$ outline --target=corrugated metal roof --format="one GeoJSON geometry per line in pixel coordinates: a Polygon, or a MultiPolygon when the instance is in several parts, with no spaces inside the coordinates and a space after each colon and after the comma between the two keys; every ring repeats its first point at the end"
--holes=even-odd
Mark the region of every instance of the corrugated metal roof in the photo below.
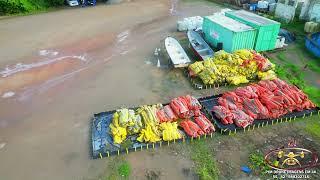
{"type": "Polygon", "coordinates": [[[234,32],[240,32],[254,30],[253,28],[237,21],[223,15],[214,15],[210,16],[206,16],[206,18],[207,18],[213,22],[214,22],[234,32]]]}
{"type": "Polygon", "coordinates": [[[237,11],[227,12],[235,15],[236,15],[248,21],[252,21],[251,22],[256,24],[259,25],[267,25],[276,24],[280,24],[280,23],[264,17],[262,16],[257,15],[253,13],[243,10],[239,10],[237,11]]]}

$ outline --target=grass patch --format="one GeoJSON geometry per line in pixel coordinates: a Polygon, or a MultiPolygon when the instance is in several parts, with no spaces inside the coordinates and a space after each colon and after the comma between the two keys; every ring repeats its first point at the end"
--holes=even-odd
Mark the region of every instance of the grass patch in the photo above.
{"type": "Polygon", "coordinates": [[[196,167],[195,171],[199,176],[200,179],[207,180],[214,180],[218,179],[219,171],[213,157],[212,153],[206,144],[204,140],[199,140],[201,141],[194,141],[191,145],[190,143],[191,149],[191,154],[192,152],[191,158],[195,163],[196,167]]]}
{"type": "Polygon", "coordinates": [[[278,19],[275,20],[282,22],[281,23],[281,28],[283,28],[289,30],[289,31],[294,33],[294,34],[299,36],[303,36],[305,35],[304,30],[305,21],[303,21],[295,19],[295,20],[289,23],[286,23],[278,19]]]}
{"type": "Polygon", "coordinates": [[[282,52],[280,52],[276,55],[279,60],[283,62],[287,62],[287,58],[284,52],[280,51],[282,52]]]}
{"type": "Polygon", "coordinates": [[[249,158],[250,168],[256,172],[254,173],[257,173],[261,175],[266,175],[266,172],[271,169],[270,168],[264,160],[264,155],[260,152],[254,152],[249,155],[249,158]]]}
{"type": "Polygon", "coordinates": [[[310,60],[307,64],[307,67],[311,70],[315,72],[320,74],[320,63],[318,63],[318,62],[314,60],[310,60]]]}
{"type": "Polygon", "coordinates": [[[123,179],[129,179],[129,177],[131,173],[131,167],[129,163],[123,159],[125,158],[120,156],[118,157],[110,157],[107,169],[106,170],[106,175],[103,175],[103,177],[98,179],[108,180],[123,179]]]}
{"type": "Polygon", "coordinates": [[[123,177],[129,177],[129,176],[131,172],[131,167],[129,163],[127,162],[123,162],[125,163],[120,164],[118,168],[118,174],[123,177]]]}
{"type": "Polygon", "coordinates": [[[309,123],[306,124],[305,131],[307,132],[313,136],[317,138],[320,138],[320,122],[318,117],[317,117],[307,122],[309,123]]]}

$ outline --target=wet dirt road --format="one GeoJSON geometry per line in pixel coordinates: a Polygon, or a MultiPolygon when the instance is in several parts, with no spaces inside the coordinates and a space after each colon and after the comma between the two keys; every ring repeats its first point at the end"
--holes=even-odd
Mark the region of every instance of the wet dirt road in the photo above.
{"type": "MultiPolygon", "coordinates": [[[[202,3],[191,4],[178,2],[174,6],[170,0],[138,0],[130,2],[106,6],[102,5],[95,7],[63,10],[51,13],[5,19],[0,20],[0,169],[1,179],[9,180],[24,179],[40,180],[45,179],[81,179],[94,178],[104,170],[109,160],[90,160],[89,123],[93,113],[114,109],[121,106],[130,106],[148,103],[165,102],[175,96],[187,93],[195,94],[187,81],[181,76],[178,83],[171,78],[178,76],[164,69],[158,69],[153,65],[144,62],[153,60],[153,52],[162,39],[176,30],[176,20],[186,16],[211,14],[219,9],[210,7],[202,3]]],[[[143,168],[143,163],[139,162],[136,170],[133,164],[134,171],[138,174],[143,168]]],[[[140,153],[131,158],[145,159],[144,154],[140,153]]],[[[169,157],[162,162],[164,169],[168,163],[175,164],[167,161],[169,157]]],[[[169,173],[168,177],[183,178],[169,173]]]]}

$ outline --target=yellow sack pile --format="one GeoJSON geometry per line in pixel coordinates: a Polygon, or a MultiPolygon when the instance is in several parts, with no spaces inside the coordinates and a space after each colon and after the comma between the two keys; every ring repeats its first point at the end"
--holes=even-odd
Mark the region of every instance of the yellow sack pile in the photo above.
{"type": "Polygon", "coordinates": [[[128,134],[130,134],[130,135],[139,133],[143,127],[142,120],[141,121],[141,116],[138,114],[137,116],[136,114],[133,120],[133,124],[132,125],[127,127],[128,134]]]}
{"type": "Polygon", "coordinates": [[[274,71],[270,70],[269,71],[263,72],[258,72],[258,75],[259,79],[264,80],[273,80],[277,78],[276,73],[274,71]]]}
{"type": "Polygon", "coordinates": [[[261,58],[256,60],[258,54],[248,50],[242,49],[244,50],[238,50],[231,54],[224,51],[220,51],[216,52],[213,58],[210,58],[204,61],[196,62],[190,65],[189,68],[202,80],[204,84],[217,84],[227,83],[235,85],[238,85],[242,83],[248,83],[250,80],[258,78],[261,79],[275,78],[275,73],[271,70],[275,66],[268,60],[264,61],[264,66],[260,68],[262,71],[259,70],[259,63],[261,64],[261,58]],[[267,72],[261,72],[265,70],[267,72]],[[260,62],[256,62],[259,60],[260,62]]]}
{"type": "Polygon", "coordinates": [[[235,76],[231,77],[227,77],[227,81],[229,84],[238,85],[243,83],[247,83],[249,82],[246,78],[245,76],[235,76]]]}
{"type": "Polygon", "coordinates": [[[113,136],[114,143],[120,144],[126,139],[128,134],[130,135],[139,133],[143,126],[140,115],[136,115],[134,111],[134,110],[124,108],[118,110],[113,114],[113,118],[112,122],[109,127],[110,127],[112,136],[113,136]]]}
{"type": "Polygon", "coordinates": [[[149,106],[145,105],[141,107],[137,110],[137,113],[141,116],[144,127],[140,132],[139,137],[136,139],[140,142],[151,142],[153,143],[161,140],[160,136],[162,134],[161,133],[159,129],[159,121],[156,115],[156,113],[157,109],[161,107],[162,105],[158,104],[160,105],[155,105],[149,106]]]}
{"type": "Polygon", "coordinates": [[[126,139],[127,135],[126,127],[121,127],[119,121],[120,117],[119,119],[119,113],[117,112],[115,112],[113,116],[113,118],[112,122],[109,127],[110,127],[112,136],[113,136],[114,143],[119,144],[120,144],[126,139]]]}
{"type": "Polygon", "coordinates": [[[179,132],[177,122],[165,122],[160,124],[160,127],[162,131],[162,137],[164,141],[170,141],[174,140],[179,139],[182,137],[180,133],[179,132]]]}
{"type": "Polygon", "coordinates": [[[196,62],[190,65],[189,68],[191,70],[196,74],[197,74],[203,70],[204,68],[203,64],[201,64],[203,63],[199,61],[197,62],[196,62]]]}

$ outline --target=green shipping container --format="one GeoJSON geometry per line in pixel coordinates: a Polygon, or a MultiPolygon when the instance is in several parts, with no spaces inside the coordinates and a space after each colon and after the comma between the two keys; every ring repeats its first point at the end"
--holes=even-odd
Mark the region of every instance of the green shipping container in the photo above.
{"type": "Polygon", "coordinates": [[[204,35],[205,40],[212,46],[217,47],[218,42],[223,44],[223,49],[227,52],[232,52],[239,49],[253,49],[254,47],[255,38],[256,34],[256,30],[253,28],[237,21],[222,15],[215,15],[209,16],[204,17],[203,25],[202,28],[204,35]]]}
{"type": "Polygon", "coordinates": [[[239,11],[230,11],[225,13],[226,16],[231,18],[257,29],[257,35],[254,49],[257,51],[264,51],[271,50],[275,48],[277,38],[280,28],[280,23],[261,16],[257,15],[253,13],[242,10],[237,10],[239,11]]]}

